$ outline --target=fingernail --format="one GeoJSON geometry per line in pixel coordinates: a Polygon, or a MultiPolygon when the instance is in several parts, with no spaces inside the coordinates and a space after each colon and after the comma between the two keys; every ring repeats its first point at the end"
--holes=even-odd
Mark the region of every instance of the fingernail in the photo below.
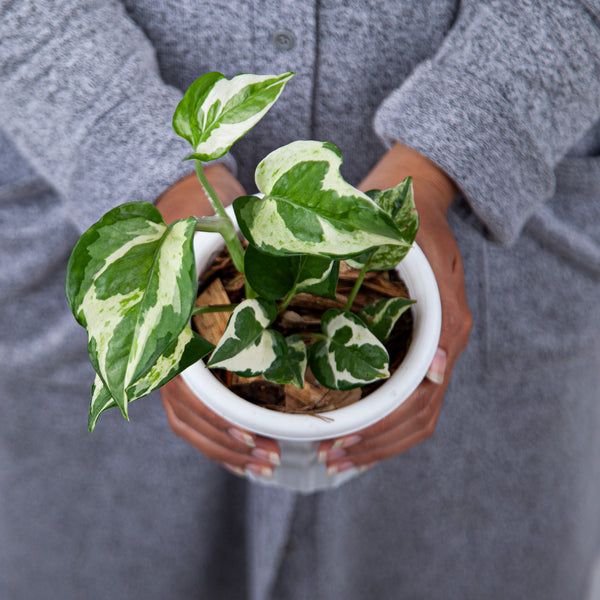
{"type": "Polygon", "coordinates": [[[323,451],[319,454],[319,458],[320,462],[328,462],[335,461],[347,455],[346,451],[342,448],[333,448],[328,451],[323,451]]]}
{"type": "Polygon", "coordinates": [[[269,479],[273,477],[273,468],[267,466],[261,465],[254,463],[250,463],[246,465],[246,470],[254,473],[261,476],[269,479]]]}
{"type": "Polygon", "coordinates": [[[346,437],[340,438],[335,441],[331,449],[347,448],[358,443],[362,441],[362,436],[355,434],[346,437]]]}
{"type": "Polygon", "coordinates": [[[438,347],[435,353],[434,357],[425,378],[438,385],[442,384],[444,380],[447,358],[446,352],[441,348],[438,347]]]}
{"type": "Polygon", "coordinates": [[[327,475],[332,476],[347,470],[354,467],[354,463],[350,461],[344,461],[339,463],[332,465],[327,468],[327,475]]]}
{"type": "Polygon", "coordinates": [[[246,475],[245,471],[241,468],[227,463],[223,463],[223,466],[232,473],[240,477],[244,478],[247,476],[246,475]]]}
{"type": "Polygon", "coordinates": [[[356,468],[357,473],[363,473],[368,470],[372,468],[376,463],[374,462],[369,464],[358,466],[356,468]]]}
{"type": "Polygon", "coordinates": [[[250,434],[236,428],[231,428],[227,430],[230,436],[239,441],[252,448],[256,448],[256,445],[253,438],[250,434]]]}
{"type": "Polygon", "coordinates": [[[251,454],[257,458],[269,461],[272,465],[279,466],[280,464],[280,458],[279,454],[274,451],[270,451],[263,448],[256,448],[252,450],[251,454]]]}

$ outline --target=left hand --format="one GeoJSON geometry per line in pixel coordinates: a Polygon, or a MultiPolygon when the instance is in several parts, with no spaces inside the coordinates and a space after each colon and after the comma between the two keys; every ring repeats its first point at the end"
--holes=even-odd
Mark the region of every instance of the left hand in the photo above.
{"type": "Polygon", "coordinates": [[[472,317],[467,303],[462,260],[457,245],[446,218],[447,211],[458,192],[453,182],[439,167],[415,151],[401,144],[396,144],[384,156],[359,186],[362,190],[387,189],[396,185],[409,175],[413,177],[415,201],[420,220],[417,242],[427,257],[436,277],[442,304],[442,326],[438,349],[427,376],[412,395],[392,413],[372,426],[346,437],[322,442],[319,447],[319,458],[326,461],[329,473],[334,474],[352,467],[364,468],[401,453],[433,435],[442,406],[443,399],[454,364],[466,346],[472,325],[472,317]]]}

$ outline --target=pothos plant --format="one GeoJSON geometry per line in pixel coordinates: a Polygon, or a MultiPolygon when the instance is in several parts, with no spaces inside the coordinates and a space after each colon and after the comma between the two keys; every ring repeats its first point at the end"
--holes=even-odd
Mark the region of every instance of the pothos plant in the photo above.
{"type": "Polygon", "coordinates": [[[331,142],[296,141],[273,151],[257,166],[255,178],[260,195],[238,197],[232,204],[239,227],[248,244],[245,250],[234,225],[205,176],[202,163],[220,158],[269,111],[293,73],[271,76],[240,74],[230,80],[213,71],[193,82],[172,117],[174,130],[191,144],[197,175],[214,208],[215,216],[185,218],[166,225],[159,211],[151,203],[131,202],[113,208],[80,237],[69,260],[65,293],[76,320],[87,330],[89,357],[97,375],[92,388],[88,427],[92,431],[101,412],[117,406],[128,419],[128,404],[165,384],[195,361],[210,355],[207,363],[210,368],[223,368],[243,376],[261,375],[269,381],[303,387],[307,364],[320,384],[333,389],[351,389],[389,376],[389,356],[384,344],[398,319],[413,301],[402,298],[384,298],[355,314],[352,303],[367,271],[393,269],[413,245],[418,226],[410,178],[390,190],[362,193],[340,177],[341,153],[331,142]],[[192,312],[219,310],[213,307],[193,307],[198,292],[192,240],[196,230],[221,233],[236,269],[245,276],[245,299],[231,310],[226,330],[216,347],[190,328],[192,312]],[[339,264],[343,260],[361,271],[344,309],[328,309],[322,316],[322,332],[315,334],[308,348],[300,335],[285,337],[271,326],[300,291],[335,298],[339,264]]]}

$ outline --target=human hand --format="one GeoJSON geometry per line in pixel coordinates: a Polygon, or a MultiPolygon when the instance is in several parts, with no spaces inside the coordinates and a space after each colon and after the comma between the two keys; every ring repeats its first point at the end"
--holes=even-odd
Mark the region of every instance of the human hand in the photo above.
{"type": "Polygon", "coordinates": [[[189,388],[179,375],[161,388],[160,392],[169,423],[173,432],[202,452],[209,459],[222,464],[229,470],[239,475],[244,475],[247,470],[267,478],[272,477],[274,467],[280,464],[280,450],[276,441],[240,429],[219,416],[205,405],[189,388]]]}
{"type": "Polygon", "coordinates": [[[429,260],[437,280],[442,304],[442,325],[438,349],[426,377],[416,390],[399,408],[377,423],[361,431],[343,438],[322,442],[319,447],[319,459],[326,462],[330,475],[354,467],[363,468],[401,453],[433,435],[442,406],[443,398],[456,360],[467,344],[472,324],[472,317],[467,303],[462,260],[456,243],[447,221],[447,211],[458,192],[455,185],[436,165],[415,151],[401,144],[396,144],[373,169],[359,186],[362,190],[391,188],[410,174],[413,178],[415,202],[421,221],[416,241],[429,260]]]}
{"type": "MultiPolygon", "coordinates": [[[[248,470],[266,477],[272,476],[274,466],[279,464],[280,449],[275,441],[239,429],[223,419],[203,404],[201,400],[190,390],[181,377],[177,377],[161,388],[160,392],[169,423],[173,431],[212,460],[220,463],[234,473],[242,475],[248,470]]],[[[178,182],[166,191],[156,203],[167,223],[193,215],[198,216],[208,215],[214,212],[195,174],[191,174],[178,182]]],[[[244,194],[243,188],[227,168],[218,163],[204,168],[205,175],[224,205],[229,205],[237,197],[244,194]]]]}

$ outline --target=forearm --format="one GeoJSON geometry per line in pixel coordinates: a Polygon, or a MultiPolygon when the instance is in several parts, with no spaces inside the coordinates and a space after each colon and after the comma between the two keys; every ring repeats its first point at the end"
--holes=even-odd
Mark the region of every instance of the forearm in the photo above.
{"type": "Polygon", "coordinates": [[[413,179],[416,206],[435,200],[445,214],[458,194],[458,188],[447,174],[433,162],[415,150],[403,144],[396,142],[377,164],[360,185],[361,189],[367,190],[381,186],[383,180],[391,187],[410,175],[413,179]]]}
{"type": "Polygon", "coordinates": [[[476,213],[500,242],[509,244],[515,239],[528,217],[554,192],[554,167],[573,144],[600,116],[600,32],[597,22],[579,2],[567,0],[542,3],[516,3],[498,0],[487,3],[468,1],[463,3],[453,28],[436,54],[418,66],[409,78],[384,101],[377,113],[375,123],[377,133],[389,143],[399,140],[431,159],[456,182],[476,213]]]}

